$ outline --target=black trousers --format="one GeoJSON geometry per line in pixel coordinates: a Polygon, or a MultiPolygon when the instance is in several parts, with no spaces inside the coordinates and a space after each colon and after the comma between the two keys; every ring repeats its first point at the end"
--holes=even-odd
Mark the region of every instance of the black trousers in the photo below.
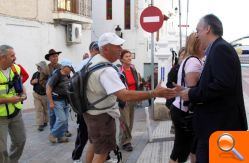
{"type": "Polygon", "coordinates": [[[83,115],[77,115],[77,122],[79,125],[79,126],[77,130],[77,135],[75,143],[75,148],[72,153],[72,159],[74,160],[78,160],[80,159],[84,148],[86,144],[88,139],[88,135],[87,128],[85,121],[83,117],[83,115]]]}
{"type": "Polygon", "coordinates": [[[171,109],[170,110],[172,121],[175,127],[175,137],[174,144],[170,158],[175,161],[177,160],[179,163],[182,162],[186,162],[191,151],[192,151],[194,139],[194,133],[190,131],[186,130],[186,123],[184,118],[189,114],[177,108],[173,105],[171,105],[171,109]]]}
{"type": "Polygon", "coordinates": [[[208,137],[206,138],[199,138],[197,142],[196,157],[197,161],[196,159],[196,163],[208,163],[209,161],[209,147],[208,143],[209,139],[208,137]]]}

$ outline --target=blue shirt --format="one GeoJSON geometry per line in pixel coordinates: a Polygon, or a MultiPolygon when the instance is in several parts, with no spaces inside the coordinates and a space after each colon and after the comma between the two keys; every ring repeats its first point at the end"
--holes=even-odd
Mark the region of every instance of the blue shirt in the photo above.
{"type": "Polygon", "coordinates": [[[81,70],[83,67],[83,66],[87,64],[90,59],[91,58],[87,58],[87,59],[82,60],[79,65],[76,69],[75,72],[76,70],[76,72],[81,70]]]}

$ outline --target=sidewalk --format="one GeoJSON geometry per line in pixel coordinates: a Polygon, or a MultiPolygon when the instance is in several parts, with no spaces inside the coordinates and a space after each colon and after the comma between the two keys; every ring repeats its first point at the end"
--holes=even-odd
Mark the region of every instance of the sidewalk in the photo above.
{"type": "MultiPolygon", "coordinates": [[[[30,111],[32,112],[27,112],[23,113],[23,117],[25,124],[27,136],[27,141],[25,147],[24,152],[20,160],[20,163],[72,163],[71,156],[74,147],[74,143],[76,136],[76,128],[77,130],[76,118],[72,112],[72,117],[73,118],[69,117],[69,131],[72,132],[73,136],[69,138],[71,140],[67,143],[57,144],[51,144],[47,138],[49,134],[49,127],[46,127],[44,131],[40,132],[37,130],[37,126],[35,124],[35,111],[30,111]]],[[[132,143],[135,149],[131,152],[128,152],[121,150],[123,155],[123,161],[129,163],[135,163],[141,154],[145,147],[148,142],[148,138],[147,134],[146,125],[145,113],[143,107],[138,107],[140,108],[136,108],[135,115],[135,121],[132,136],[133,134],[133,139],[132,143]]],[[[155,128],[159,122],[152,122],[152,128],[155,128]]],[[[85,155],[85,150],[84,150],[82,158],[84,163],[85,155]]],[[[144,102],[143,106],[147,105],[147,102],[144,102]]]]}
{"type": "MultiPolygon", "coordinates": [[[[124,163],[167,163],[173,146],[174,135],[170,134],[169,129],[170,131],[171,121],[151,121],[151,123],[153,134],[153,143],[148,143],[149,138],[148,137],[146,126],[146,119],[145,112],[143,107],[140,107],[135,110],[135,119],[133,131],[132,133],[133,139],[132,143],[135,149],[131,152],[122,151],[124,163]]],[[[42,132],[37,132],[37,126],[35,126],[35,115],[34,112],[23,113],[23,118],[25,122],[27,136],[27,140],[24,152],[21,158],[20,163],[72,163],[71,156],[72,151],[74,147],[74,143],[76,135],[77,123],[73,113],[72,115],[72,119],[70,118],[69,124],[70,128],[69,129],[73,135],[70,139],[70,143],[60,144],[51,144],[47,139],[49,132],[49,126],[42,132]]],[[[247,115],[249,118],[249,68],[243,68],[243,85],[244,97],[247,115]]],[[[84,163],[85,155],[85,149],[82,158],[84,163]]],[[[143,106],[148,105],[147,100],[143,104],[143,106]]]]}

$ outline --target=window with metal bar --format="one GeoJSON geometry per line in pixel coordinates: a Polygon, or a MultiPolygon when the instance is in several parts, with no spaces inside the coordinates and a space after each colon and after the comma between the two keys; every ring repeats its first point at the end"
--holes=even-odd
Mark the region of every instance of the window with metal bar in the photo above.
{"type": "Polygon", "coordinates": [[[106,19],[108,20],[112,20],[112,0],[106,0],[106,19]]]}
{"type": "Polygon", "coordinates": [[[132,1],[128,0],[123,1],[125,2],[124,7],[124,25],[125,23],[124,28],[127,29],[131,29],[131,4],[130,6],[131,2],[132,1]]]}
{"type": "Polygon", "coordinates": [[[57,10],[60,11],[66,11],[74,13],[78,13],[79,11],[78,7],[79,3],[79,0],[56,0],[58,1],[57,4],[57,10]]]}

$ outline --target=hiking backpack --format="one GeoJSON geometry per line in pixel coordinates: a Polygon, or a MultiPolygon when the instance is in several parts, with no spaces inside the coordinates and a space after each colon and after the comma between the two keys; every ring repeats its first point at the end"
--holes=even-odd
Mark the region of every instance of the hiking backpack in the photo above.
{"type": "Polygon", "coordinates": [[[105,62],[97,64],[91,67],[89,66],[92,64],[89,59],[87,64],[83,66],[83,67],[80,71],[76,72],[75,73],[70,79],[69,86],[67,92],[68,99],[71,106],[75,113],[80,114],[84,113],[85,112],[98,103],[102,101],[108,97],[108,95],[107,95],[92,103],[89,102],[87,98],[87,94],[86,93],[88,80],[90,76],[94,71],[104,68],[108,67],[112,67],[117,71],[118,71],[116,67],[112,64],[108,62],[105,62]]]}

